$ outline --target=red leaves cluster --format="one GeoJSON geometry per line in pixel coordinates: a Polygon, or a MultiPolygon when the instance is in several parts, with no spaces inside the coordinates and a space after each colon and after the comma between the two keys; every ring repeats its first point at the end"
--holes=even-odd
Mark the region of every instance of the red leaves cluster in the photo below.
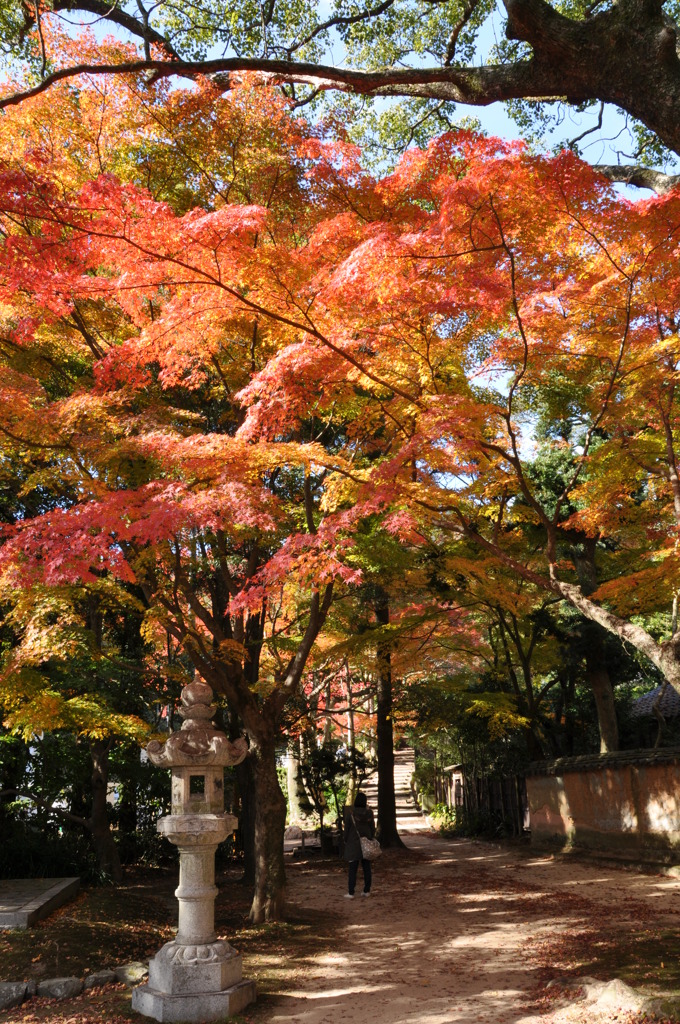
{"type": "MultiPolygon", "coordinates": [[[[680,203],[673,195],[635,205],[618,199],[595,173],[569,153],[553,159],[531,157],[522,147],[459,132],[435,141],[426,152],[410,151],[390,176],[377,182],[362,172],[353,148],[325,142],[293,119],[269,91],[246,86],[222,100],[205,84],[198,93],[165,95],[156,115],[202,141],[206,166],[216,167],[211,138],[231,136],[233,151],[244,123],[259,131],[258,148],[244,158],[245,171],[226,186],[212,170],[213,195],[203,208],[177,209],[136,182],[105,173],[66,180],[63,160],[52,165],[39,145],[23,170],[6,154],[0,177],[0,293],[13,343],[29,350],[50,337],[74,346],[73,326],[83,307],[100,309],[107,343],[92,348],[92,380],[75,424],[72,398],[51,401],[30,373],[5,376],[0,430],[20,439],[45,438],[83,466],[80,502],[20,525],[3,547],[3,563],[51,583],[107,570],[131,580],[138,551],[198,530],[278,536],[269,560],[252,580],[253,601],[294,573],[307,580],[356,582],[360,574],[342,558],[349,539],[363,517],[387,513],[386,528],[408,544],[448,522],[498,517],[498,496],[521,496],[534,522],[543,515],[521,469],[541,405],[584,425],[575,459],[589,465],[571,481],[577,507],[567,524],[594,535],[630,526],[629,498],[597,463],[625,451],[639,466],[644,438],[667,417],[671,436],[678,425],[669,388],[675,387],[680,276],[676,272],[680,203]],[[233,401],[235,422],[228,438],[188,423],[166,427],[154,393],[211,387],[216,374],[233,401]],[[287,518],[291,509],[268,488],[268,474],[285,465],[325,470],[324,520],[312,530],[287,518]],[[149,461],[149,478],[141,487],[122,483],[109,471],[114,449],[149,461]],[[340,441],[304,454],[304,424],[314,419],[339,425],[340,441]],[[593,429],[609,438],[593,455],[593,429]]],[[[675,524],[663,452],[651,453],[659,481],[655,520],[675,524]]]]}

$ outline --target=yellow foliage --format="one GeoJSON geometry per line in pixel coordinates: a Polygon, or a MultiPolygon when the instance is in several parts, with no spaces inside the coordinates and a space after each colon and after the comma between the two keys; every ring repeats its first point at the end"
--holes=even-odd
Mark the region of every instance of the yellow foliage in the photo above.
{"type": "Polygon", "coordinates": [[[97,739],[112,736],[124,737],[142,743],[146,742],[151,732],[151,727],[137,716],[120,714],[113,711],[96,695],[89,694],[67,697],[49,688],[37,688],[33,679],[34,686],[24,686],[23,690],[14,688],[9,692],[13,680],[0,691],[0,707],[8,707],[3,716],[3,723],[6,728],[28,741],[34,735],[61,729],[69,730],[75,734],[97,739]]]}

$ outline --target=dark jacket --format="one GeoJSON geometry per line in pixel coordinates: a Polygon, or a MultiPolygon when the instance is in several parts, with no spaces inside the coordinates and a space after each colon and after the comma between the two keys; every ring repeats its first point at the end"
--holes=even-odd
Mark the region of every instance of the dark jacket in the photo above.
{"type": "Polygon", "coordinates": [[[356,808],[347,804],[344,809],[344,858],[349,861],[361,860],[360,836],[375,838],[375,824],[373,812],[370,807],[356,808]],[[356,828],[352,820],[353,816],[356,823],[356,828]]]}

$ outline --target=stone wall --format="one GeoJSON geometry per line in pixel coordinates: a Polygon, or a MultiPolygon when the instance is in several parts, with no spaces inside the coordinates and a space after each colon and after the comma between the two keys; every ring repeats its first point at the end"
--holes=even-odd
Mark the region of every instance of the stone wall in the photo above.
{"type": "Polygon", "coordinates": [[[666,750],[642,750],[583,757],[565,758],[549,763],[531,765],[526,774],[532,847],[580,850],[611,859],[652,864],[680,864],[680,747],[666,750]]]}

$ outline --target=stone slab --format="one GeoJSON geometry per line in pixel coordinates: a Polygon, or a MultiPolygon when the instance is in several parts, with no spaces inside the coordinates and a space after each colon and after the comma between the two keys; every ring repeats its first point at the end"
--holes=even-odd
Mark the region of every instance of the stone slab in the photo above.
{"type": "Polygon", "coordinates": [[[256,998],[255,982],[246,980],[222,992],[184,995],[170,995],[143,985],[134,989],[132,995],[132,1008],[138,1012],[161,1022],[196,1024],[219,1020],[239,1013],[256,998]]]}
{"type": "Polygon", "coordinates": [[[81,880],[77,877],[67,878],[16,879],[0,880],[0,929],[25,929],[31,926],[37,921],[47,916],[75,896],[79,890],[81,880]]]}
{"type": "Polygon", "coordinates": [[[140,962],[134,962],[119,967],[115,969],[115,976],[116,980],[123,983],[128,987],[133,987],[145,979],[149,973],[148,965],[140,962]]]}

